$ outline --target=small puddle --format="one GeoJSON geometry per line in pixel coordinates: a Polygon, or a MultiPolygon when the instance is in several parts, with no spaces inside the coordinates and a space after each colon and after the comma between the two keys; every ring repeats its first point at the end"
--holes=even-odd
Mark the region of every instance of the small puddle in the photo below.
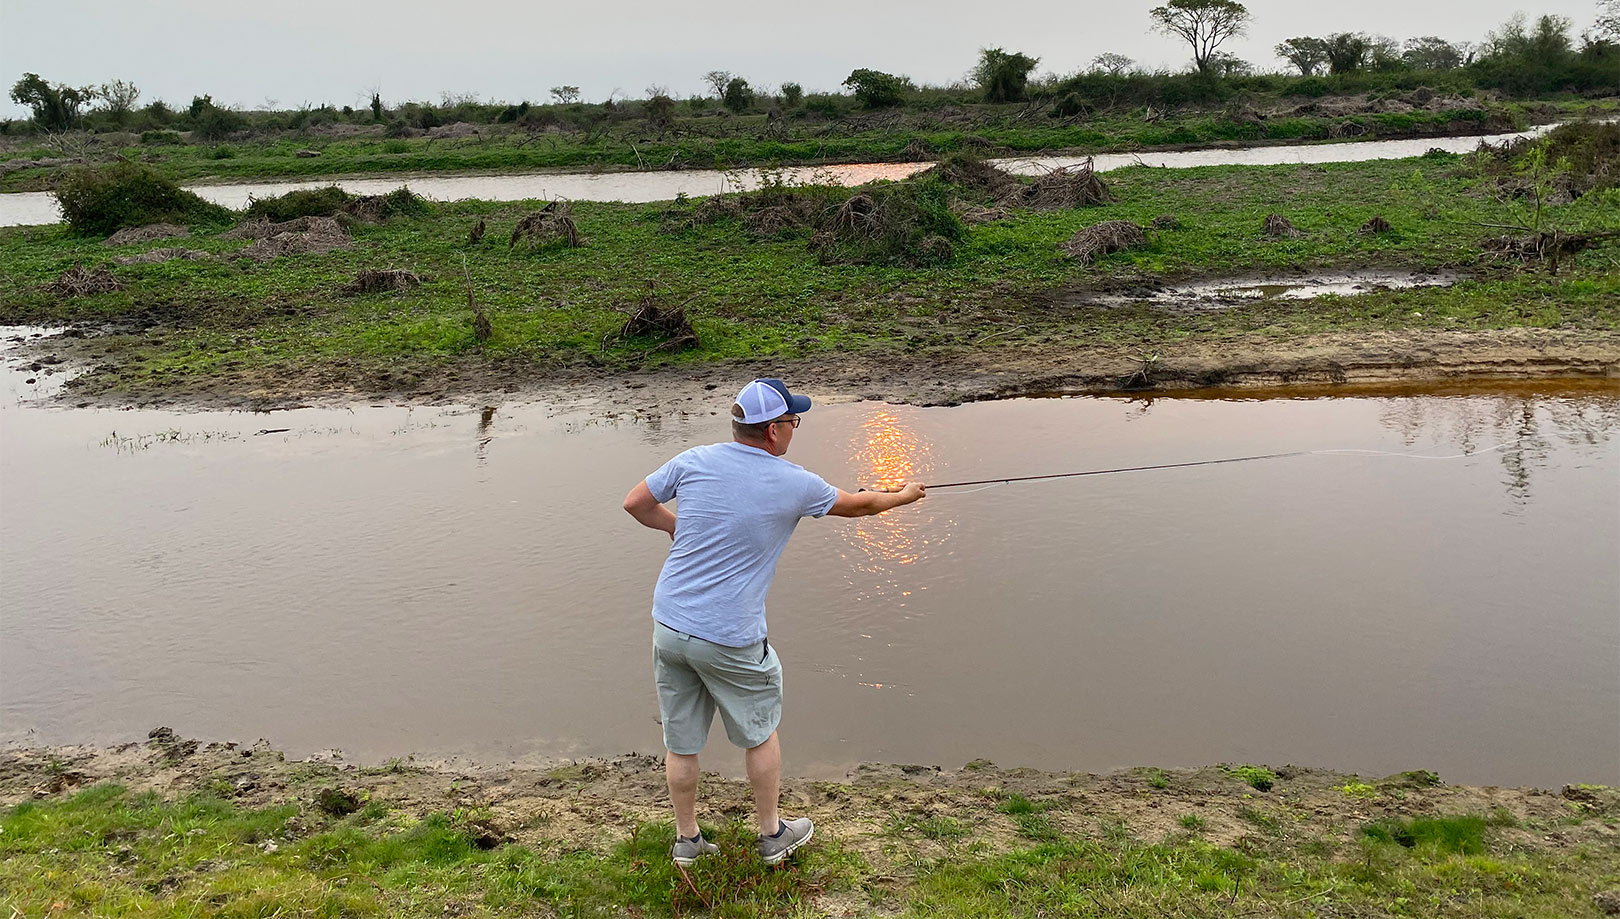
{"type": "Polygon", "coordinates": [[[1452,286],[1462,278],[1454,271],[1421,272],[1359,271],[1347,273],[1301,277],[1255,276],[1210,280],[1191,284],[1144,287],[1122,293],[1112,293],[1086,298],[1087,302],[1109,305],[1144,304],[1171,309],[1221,309],[1257,301],[1278,300],[1307,300],[1329,295],[1349,296],[1376,291],[1452,286]]]}

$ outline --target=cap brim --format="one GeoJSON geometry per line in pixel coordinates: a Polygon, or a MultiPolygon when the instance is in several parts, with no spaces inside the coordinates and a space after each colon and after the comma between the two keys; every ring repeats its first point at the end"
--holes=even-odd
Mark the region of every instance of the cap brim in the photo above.
{"type": "Polygon", "coordinates": [[[812,407],[811,399],[807,396],[797,394],[793,394],[788,399],[788,410],[795,414],[800,414],[808,411],[812,407]]]}

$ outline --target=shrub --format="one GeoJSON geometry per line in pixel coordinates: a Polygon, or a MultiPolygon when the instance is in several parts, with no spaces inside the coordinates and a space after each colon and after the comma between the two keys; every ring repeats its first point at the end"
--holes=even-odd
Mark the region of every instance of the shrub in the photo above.
{"type": "Polygon", "coordinates": [[[870,184],[855,192],[838,207],[824,210],[809,245],[824,264],[890,264],[916,267],[945,264],[954,259],[954,245],[966,237],[965,227],[950,207],[949,187],[934,178],[913,181],[870,184]]]}
{"type": "Polygon", "coordinates": [[[853,71],[841,84],[851,89],[853,94],[864,108],[873,109],[896,106],[903,102],[905,91],[910,88],[910,80],[890,74],[864,68],[853,71]]]}
{"type": "Polygon", "coordinates": [[[307,216],[332,216],[342,211],[344,207],[354,200],[353,196],[334,185],[320,188],[295,190],[282,195],[261,199],[251,199],[245,212],[248,217],[265,218],[275,223],[307,216]]]}
{"type": "Polygon", "coordinates": [[[793,108],[799,105],[803,97],[803,89],[801,85],[795,82],[786,82],[781,85],[781,92],[784,103],[788,108],[793,108]]]}
{"type": "Polygon", "coordinates": [[[54,192],[66,220],[74,232],[83,235],[108,235],[120,229],[164,222],[192,224],[228,221],[231,215],[227,209],[206,201],[145,166],[133,163],[121,163],[109,167],[77,169],[67,174],[54,192]]]}
{"type": "Polygon", "coordinates": [[[182,135],[175,131],[161,130],[149,130],[141,133],[140,138],[142,144],[155,146],[166,145],[179,145],[185,143],[182,135]]]}
{"type": "Polygon", "coordinates": [[[755,99],[755,93],[746,80],[739,77],[733,77],[726,83],[722,101],[726,108],[735,113],[740,114],[751,108],[755,99]]]}

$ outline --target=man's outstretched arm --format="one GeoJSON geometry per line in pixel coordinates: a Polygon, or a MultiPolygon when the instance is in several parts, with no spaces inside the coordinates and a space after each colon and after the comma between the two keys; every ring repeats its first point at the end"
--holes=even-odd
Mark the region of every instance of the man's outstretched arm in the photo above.
{"type": "Polygon", "coordinates": [[[628,493],[623,504],[624,509],[641,524],[649,528],[666,532],[673,539],[676,526],[676,515],[657,500],[652,494],[644,479],[628,493]]]}
{"type": "Polygon", "coordinates": [[[828,513],[833,516],[844,517],[859,517],[880,514],[894,508],[915,502],[925,496],[924,484],[912,482],[896,492],[876,491],[862,491],[854,494],[839,490],[837,499],[828,513]]]}

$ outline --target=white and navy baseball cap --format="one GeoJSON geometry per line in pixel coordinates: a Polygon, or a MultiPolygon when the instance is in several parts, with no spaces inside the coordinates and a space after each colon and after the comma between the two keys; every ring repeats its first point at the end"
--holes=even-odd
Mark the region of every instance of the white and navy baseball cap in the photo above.
{"type": "Polygon", "coordinates": [[[740,421],[745,424],[754,424],[774,420],[790,413],[799,414],[808,411],[812,405],[808,396],[792,394],[780,379],[766,378],[753,380],[739,392],[735,401],[743,408],[744,414],[740,421]]]}

